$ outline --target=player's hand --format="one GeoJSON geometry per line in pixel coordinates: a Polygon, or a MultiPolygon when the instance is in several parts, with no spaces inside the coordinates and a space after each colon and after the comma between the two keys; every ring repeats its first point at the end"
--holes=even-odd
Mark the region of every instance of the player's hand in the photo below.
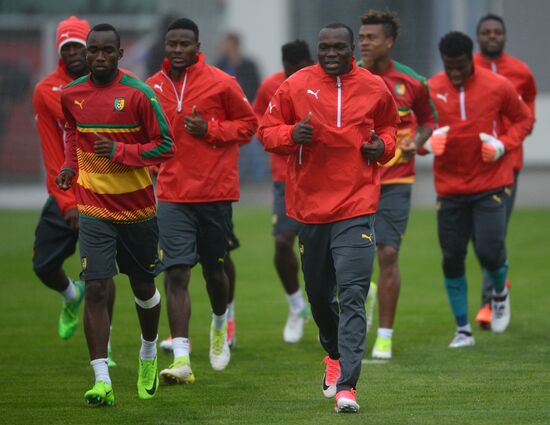
{"type": "Polygon", "coordinates": [[[58,187],[62,190],[66,191],[72,187],[75,174],[73,170],[65,169],[60,172],[56,178],[56,183],[58,187]]]}
{"type": "Polygon", "coordinates": [[[367,142],[363,142],[360,149],[363,156],[366,159],[370,162],[376,160],[382,156],[384,152],[385,147],[384,143],[380,137],[373,131],[371,131],[370,136],[370,140],[367,142]]]}
{"type": "Polygon", "coordinates": [[[309,112],[308,116],[297,124],[295,126],[291,133],[291,137],[294,143],[299,144],[307,144],[312,140],[314,128],[309,123],[312,117],[312,113],[309,112]]]}
{"type": "Polygon", "coordinates": [[[446,147],[447,141],[447,136],[451,126],[444,126],[433,131],[432,136],[424,143],[423,147],[427,152],[431,153],[435,156],[439,156],[443,155],[446,147]]]}
{"type": "Polygon", "coordinates": [[[78,231],[79,223],[79,214],[77,208],[69,208],[64,215],[64,218],[68,225],[70,230],[74,232],[78,231]]]}
{"type": "Polygon", "coordinates": [[[115,144],[115,142],[102,136],[98,133],[94,133],[99,139],[94,142],[94,151],[96,155],[102,157],[106,157],[110,159],[113,152],[113,148],[115,144]]]}
{"type": "Polygon", "coordinates": [[[400,147],[401,151],[401,155],[403,159],[409,161],[413,159],[415,157],[417,150],[416,144],[412,141],[412,140],[408,139],[403,141],[399,147],[400,147]]]}
{"type": "Polygon", "coordinates": [[[506,150],[504,145],[501,141],[494,137],[486,133],[481,132],[483,133],[479,133],[479,137],[482,142],[481,151],[482,160],[485,162],[493,162],[498,160],[504,154],[506,150]]]}
{"type": "Polygon", "coordinates": [[[192,108],[192,115],[184,117],[184,127],[187,132],[192,135],[199,137],[203,137],[207,134],[208,130],[208,122],[199,114],[195,104],[192,108]]]}

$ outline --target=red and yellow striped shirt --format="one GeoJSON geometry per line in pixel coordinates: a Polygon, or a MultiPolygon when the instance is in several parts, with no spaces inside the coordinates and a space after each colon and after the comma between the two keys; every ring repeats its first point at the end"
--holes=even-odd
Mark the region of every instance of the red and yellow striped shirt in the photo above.
{"type": "Polygon", "coordinates": [[[61,102],[66,121],[67,139],[64,168],[69,168],[79,172],[75,188],[78,209],[81,216],[121,223],[126,223],[146,220],[152,217],[156,211],[154,192],[148,166],[158,164],[172,157],[175,151],[172,132],[155,94],[151,88],[136,78],[123,74],[119,71],[117,78],[107,85],[96,86],[88,76],[76,80],[63,90],[61,102]],[[99,157],[94,152],[94,142],[102,138],[108,138],[115,142],[111,158],[99,157]]]}

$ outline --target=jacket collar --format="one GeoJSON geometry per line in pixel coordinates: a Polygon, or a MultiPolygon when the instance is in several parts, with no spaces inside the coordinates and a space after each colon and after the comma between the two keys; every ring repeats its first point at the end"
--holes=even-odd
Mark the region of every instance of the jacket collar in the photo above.
{"type": "MultiPolygon", "coordinates": [[[[200,69],[204,66],[205,62],[205,57],[204,53],[200,52],[197,55],[197,61],[192,65],[188,66],[185,70],[186,71],[192,71],[196,69],[200,69]]],[[[161,70],[164,74],[170,78],[170,69],[171,71],[170,63],[167,58],[164,58],[161,66],[161,70]]]]}
{"type": "Polygon", "coordinates": [[[340,77],[341,81],[345,81],[353,77],[357,74],[358,70],[358,66],[355,57],[352,57],[351,68],[347,73],[342,74],[338,76],[332,76],[326,73],[319,63],[313,66],[317,67],[317,71],[324,79],[328,79],[332,81],[335,81],[337,77],[340,77]]]}

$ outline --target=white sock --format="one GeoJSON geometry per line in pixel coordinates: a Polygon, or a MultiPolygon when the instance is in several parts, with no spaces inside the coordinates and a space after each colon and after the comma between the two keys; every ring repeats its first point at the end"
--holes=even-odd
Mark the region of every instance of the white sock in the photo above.
{"type": "Polygon", "coordinates": [[[235,315],[234,313],[234,309],[235,301],[231,301],[233,302],[228,303],[228,310],[227,318],[229,319],[233,319],[235,315]]]}
{"type": "Polygon", "coordinates": [[[93,368],[95,376],[95,382],[103,381],[110,385],[112,384],[108,369],[107,360],[106,358],[102,358],[96,359],[90,362],[93,368]]]}
{"type": "Polygon", "coordinates": [[[495,291],[493,291],[493,294],[498,297],[502,297],[507,295],[508,294],[508,290],[505,285],[504,290],[499,293],[498,293],[495,291]]]}
{"type": "Polygon", "coordinates": [[[66,303],[70,303],[75,301],[78,297],[78,293],[75,285],[72,279],[68,278],[69,283],[66,289],[62,291],[61,292],[61,293],[64,298],[66,303]]]}
{"type": "Polygon", "coordinates": [[[174,359],[176,359],[179,357],[185,356],[189,356],[189,338],[177,337],[172,339],[172,343],[174,359]]]}
{"type": "Polygon", "coordinates": [[[154,341],[148,341],[144,340],[143,336],[141,336],[141,341],[142,341],[140,353],[140,359],[145,360],[154,360],[157,354],[157,344],[158,336],[156,337],[154,341]]]}
{"type": "Polygon", "coordinates": [[[393,334],[393,329],[389,328],[378,328],[377,333],[378,337],[384,338],[387,339],[391,339],[393,334]]]}
{"type": "Polygon", "coordinates": [[[472,332],[471,326],[469,323],[463,326],[457,326],[457,332],[465,332],[471,334],[472,332]]]}
{"type": "Polygon", "coordinates": [[[289,305],[290,311],[294,314],[299,314],[305,307],[305,301],[304,301],[301,289],[298,289],[295,293],[291,294],[287,294],[287,297],[289,305]]]}
{"type": "Polygon", "coordinates": [[[212,316],[214,324],[216,330],[221,330],[225,324],[227,320],[227,317],[228,313],[226,309],[226,312],[219,316],[213,313],[212,312],[212,316]]]}

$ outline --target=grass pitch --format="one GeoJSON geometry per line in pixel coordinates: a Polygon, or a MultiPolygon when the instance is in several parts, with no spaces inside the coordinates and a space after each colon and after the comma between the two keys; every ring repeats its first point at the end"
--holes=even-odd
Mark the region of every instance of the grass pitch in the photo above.
{"type": "MultiPolygon", "coordinates": [[[[211,370],[208,360],[209,307],[202,277],[195,270],[191,285],[193,312],[191,324],[192,366],[198,381],[190,386],[162,386],[155,400],[139,401],[136,390],[139,332],[132,295],[125,276],[116,276],[117,292],[112,341],[117,367],[111,370],[116,400],[116,407],[92,409],[85,406],[82,394],[94,384],[81,324],[69,342],[57,338],[56,323],[61,304],[60,296],[42,286],[31,270],[33,234],[39,212],[0,212],[0,260],[1,280],[0,351],[2,386],[0,401],[0,423],[7,424],[317,424],[355,423],[360,424],[550,424],[550,306],[548,298],[550,278],[549,210],[518,210],[513,215],[508,241],[511,283],[512,323],[503,336],[475,330],[476,346],[455,351],[447,348],[455,329],[443,285],[434,211],[413,210],[401,254],[402,288],[394,336],[394,360],[385,364],[365,364],[358,387],[358,401],[362,407],[358,415],[335,415],[332,400],[323,399],[320,386],[324,353],[317,341],[315,324],[309,321],[303,341],[293,346],[282,342],[282,332],[287,313],[286,300],[272,264],[273,247],[269,210],[235,207],[236,230],[242,247],[232,254],[237,267],[237,343],[229,367],[221,373],[211,370]]],[[[471,320],[478,309],[481,273],[470,248],[467,267],[471,320]]],[[[77,276],[79,268],[77,256],[72,258],[66,268],[71,276],[77,276]]],[[[162,313],[160,339],[168,334],[165,308],[162,313]]],[[[159,367],[166,367],[172,360],[171,356],[159,354],[159,367]]],[[[372,348],[374,331],[368,337],[367,354],[372,348]]]]}

